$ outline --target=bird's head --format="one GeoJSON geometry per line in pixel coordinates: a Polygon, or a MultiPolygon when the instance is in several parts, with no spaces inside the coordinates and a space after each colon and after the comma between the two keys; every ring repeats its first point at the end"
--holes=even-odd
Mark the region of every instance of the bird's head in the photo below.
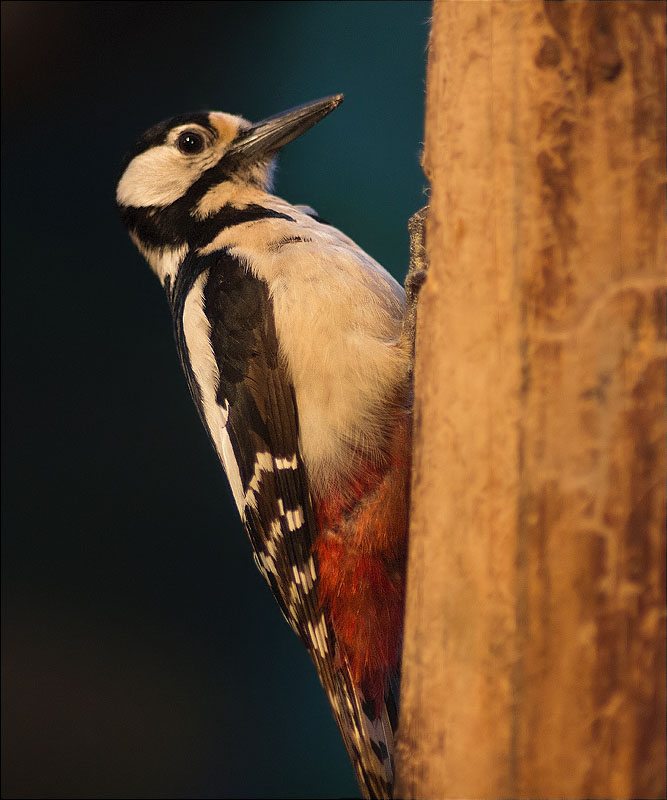
{"type": "Polygon", "coordinates": [[[192,230],[192,223],[207,217],[219,207],[218,188],[223,184],[265,190],[269,188],[275,155],[283,146],[307,130],[337,107],[343,101],[343,94],[306,104],[253,124],[241,117],[219,112],[204,112],[178,116],[157,124],[144,133],[125,160],[122,175],[117,187],[116,202],[133,238],[145,246],[164,246],[180,244],[188,240],[188,230],[192,230]]]}

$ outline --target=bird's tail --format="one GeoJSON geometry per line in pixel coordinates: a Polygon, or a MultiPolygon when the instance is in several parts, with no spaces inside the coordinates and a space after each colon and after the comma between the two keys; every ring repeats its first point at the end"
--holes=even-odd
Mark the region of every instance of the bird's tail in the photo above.
{"type": "Polygon", "coordinates": [[[334,671],[325,668],[322,672],[315,659],[321,679],[329,700],[363,796],[372,800],[392,797],[394,774],[394,741],[397,725],[397,682],[392,681],[385,694],[384,700],[377,709],[375,703],[365,698],[362,689],[353,682],[348,660],[343,657],[334,671]]]}

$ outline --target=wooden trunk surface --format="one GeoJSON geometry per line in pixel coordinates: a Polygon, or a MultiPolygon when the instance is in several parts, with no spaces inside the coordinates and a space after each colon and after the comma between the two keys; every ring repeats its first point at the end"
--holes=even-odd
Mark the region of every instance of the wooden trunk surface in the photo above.
{"type": "Polygon", "coordinates": [[[420,299],[417,343],[414,472],[396,797],[663,797],[665,792],[665,354],[665,238],[665,4],[661,2],[469,2],[435,0],[428,69],[425,170],[433,186],[427,244],[432,266],[420,299]]]}

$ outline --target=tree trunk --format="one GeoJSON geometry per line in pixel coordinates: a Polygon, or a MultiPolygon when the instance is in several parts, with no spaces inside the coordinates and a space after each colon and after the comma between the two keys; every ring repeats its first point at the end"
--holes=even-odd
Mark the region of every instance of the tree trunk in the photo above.
{"type": "Polygon", "coordinates": [[[652,2],[467,2],[436,0],[428,65],[425,168],[433,187],[427,237],[430,271],[420,299],[417,342],[414,470],[396,798],[504,797],[663,797],[665,793],[665,284],[665,3],[652,2]]]}

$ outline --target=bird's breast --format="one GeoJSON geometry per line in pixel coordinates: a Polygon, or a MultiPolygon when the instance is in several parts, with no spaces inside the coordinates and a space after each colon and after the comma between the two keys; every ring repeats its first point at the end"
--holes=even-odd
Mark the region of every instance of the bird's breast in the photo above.
{"type": "Polygon", "coordinates": [[[298,413],[301,450],[315,494],[350,472],[350,453],[362,451],[365,457],[378,457],[388,434],[386,407],[406,376],[408,355],[399,340],[404,300],[404,290],[383,268],[340,231],[318,221],[300,209],[279,200],[272,208],[288,217],[260,220],[240,228],[221,232],[209,249],[225,248],[244,264],[249,273],[267,283],[281,357],[294,386],[298,413]]]}

